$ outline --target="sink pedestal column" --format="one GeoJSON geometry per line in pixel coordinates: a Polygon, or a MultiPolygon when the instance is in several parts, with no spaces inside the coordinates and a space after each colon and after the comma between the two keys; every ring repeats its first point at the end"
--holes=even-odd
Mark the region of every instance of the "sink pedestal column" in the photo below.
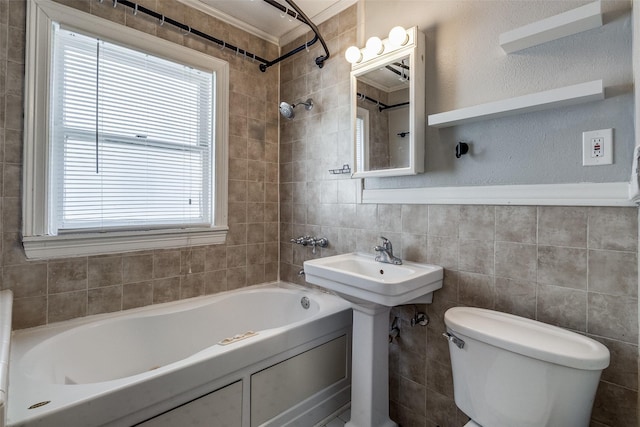
{"type": "Polygon", "coordinates": [[[398,427],[389,417],[388,354],[388,327],[390,307],[374,304],[354,304],[353,309],[352,369],[351,402],[351,418],[345,427],[398,427]]]}

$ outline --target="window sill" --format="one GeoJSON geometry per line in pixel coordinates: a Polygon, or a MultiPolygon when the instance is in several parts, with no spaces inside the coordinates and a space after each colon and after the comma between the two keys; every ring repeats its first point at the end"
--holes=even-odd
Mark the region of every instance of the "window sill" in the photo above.
{"type": "Polygon", "coordinates": [[[224,244],[228,228],[224,227],[211,228],[175,229],[132,232],[94,233],[54,236],[39,236],[23,237],[23,244],[26,256],[29,260],[111,254],[142,250],[161,249],[219,244],[224,244]]]}

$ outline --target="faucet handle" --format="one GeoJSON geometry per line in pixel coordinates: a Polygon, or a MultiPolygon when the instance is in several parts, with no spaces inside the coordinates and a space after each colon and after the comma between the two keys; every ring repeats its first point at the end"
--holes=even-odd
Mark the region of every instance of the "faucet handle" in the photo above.
{"type": "Polygon", "coordinates": [[[388,250],[392,250],[392,244],[390,240],[383,236],[380,236],[380,237],[383,241],[383,247],[388,250]]]}

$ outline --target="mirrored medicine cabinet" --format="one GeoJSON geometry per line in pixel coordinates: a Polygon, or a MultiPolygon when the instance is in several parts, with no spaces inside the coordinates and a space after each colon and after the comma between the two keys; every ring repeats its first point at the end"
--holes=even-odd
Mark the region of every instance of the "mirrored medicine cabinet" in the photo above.
{"type": "Polygon", "coordinates": [[[354,166],[353,178],[386,177],[417,174],[424,171],[425,119],[425,49],[424,35],[415,27],[405,31],[399,26],[392,30],[388,39],[370,38],[363,50],[353,46],[346,51],[347,59],[352,63],[351,80],[351,116],[354,151],[354,166]]]}

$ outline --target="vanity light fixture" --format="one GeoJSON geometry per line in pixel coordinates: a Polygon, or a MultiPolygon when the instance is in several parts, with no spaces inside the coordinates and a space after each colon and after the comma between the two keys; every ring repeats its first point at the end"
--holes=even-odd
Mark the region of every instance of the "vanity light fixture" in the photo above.
{"type": "Polygon", "coordinates": [[[378,37],[370,37],[367,41],[365,47],[361,49],[356,46],[349,47],[345,52],[345,57],[348,62],[352,64],[358,64],[365,60],[369,60],[383,54],[403,47],[410,43],[411,39],[410,33],[401,26],[397,26],[392,28],[387,39],[382,40],[378,37]]]}
{"type": "Polygon", "coordinates": [[[345,53],[345,57],[348,62],[352,64],[361,62],[363,57],[361,51],[358,47],[354,46],[350,46],[346,51],[345,53]]]}
{"type": "Polygon", "coordinates": [[[406,45],[409,40],[409,36],[406,30],[401,26],[396,26],[391,29],[389,33],[388,39],[390,44],[397,47],[406,45]]]}
{"type": "Polygon", "coordinates": [[[381,39],[377,37],[373,36],[375,37],[371,37],[367,40],[365,49],[366,49],[373,54],[378,55],[382,54],[384,51],[384,45],[381,39]]]}

